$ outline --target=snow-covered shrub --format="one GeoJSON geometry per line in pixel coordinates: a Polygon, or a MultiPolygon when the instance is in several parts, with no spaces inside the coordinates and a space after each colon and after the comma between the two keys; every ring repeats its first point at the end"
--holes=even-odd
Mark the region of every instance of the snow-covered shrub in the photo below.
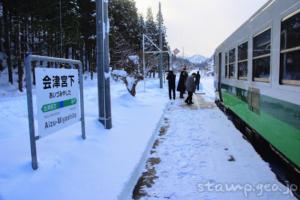
{"type": "Polygon", "coordinates": [[[126,71],[122,69],[121,71],[121,69],[117,70],[118,69],[111,71],[112,78],[116,81],[120,78],[118,77],[126,77],[128,75],[126,71]]]}
{"type": "Polygon", "coordinates": [[[117,81],[118,80],[122,80],[126,86],[128,92],[133,96],[137,95],[136,94],[136,87],[139,81],[144,79],[144,78],[140,71],[141,71],[140,67],[141,65],[139,56],[134,54],[129,54],[124,61],[122,66],[114,66],[115,70],[112,70],[111,73],[112,78],[117,81]]]}
{"type": "Polygon", "coordinates": [[[113,70],[111,73],[113,79],[115,80],[119,80],[119,79],[123,81],[129,93],[133,96],[137,95],[136,94],[136,87],[139,81],[144,79],[143,75],[136,73],[129,75],[126,71],[122,70],[113,70]]]}

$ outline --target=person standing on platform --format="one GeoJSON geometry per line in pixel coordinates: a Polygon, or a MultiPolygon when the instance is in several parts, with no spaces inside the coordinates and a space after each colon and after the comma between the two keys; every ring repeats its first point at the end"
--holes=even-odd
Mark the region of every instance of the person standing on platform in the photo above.
{"type": "Polygon", "coordinates": [[[196,76],[196,82],[195,80],[196,84],[197,91],[199,91],[200,80],[201,76],[198,70],[196,76]]]}
{"type": "Polygon", "coordinates": [[[194,72],[192,75],[187,78],[185,85],[186,85],[186,89],[188,92],[188,96],[185,101],[188,105],[193,104],[192,99],[194,91],[195,93],[196,88],[195,79],[196,75],[194,72]]]}
{"type": "Polygon", "coordinates": [[[176,76],[171,69],[168,73],[167,78],[166,78],[168,81],[169,97],[171,101],[172,97],[172,93],[173,95],[173,99],[175,99],[175,90],[176,76]]]}
{"type": "Polygon", "coordinates": [[[180,98],[184,98],[183,94],[184,94],[186,89],[185,84],[186,80],[188,76],[188,75],[186,71],[186,67],[184,67],[180,74],[179,80],[177,88],[177,91],[181,92],[180,93],[180,98]]]}

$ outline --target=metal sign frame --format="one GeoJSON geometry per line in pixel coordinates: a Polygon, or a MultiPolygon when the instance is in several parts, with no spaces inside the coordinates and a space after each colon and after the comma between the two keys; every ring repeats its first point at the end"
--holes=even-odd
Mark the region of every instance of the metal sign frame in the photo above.
{"type": "Polygon", "coordinates": [[[60,64],[67,64],[73,68],[76,69],[75,65],[78,65],[79,77],[80,99],[80,103],[81,119],[80,117],[81,125],[82,139],[86,139],[85,128],[84,108],[83,87],[83,79],[82,66],[82,62],[78,60],[67,59],[52,57],[35,55],[27,54],[25,58],[25,65],[26,79],[27,99],[28,115],[29,123],[29,127],[30,141],[31,151],[32,167],[34,170],[38,169],[37,153],[36,148],[36,141],[40,138],[35,136],[34,119],[33,107],[32,92],[32,79],[31,74],[32,62],[48,62],[55,63],[55,65],[60,64]]]}

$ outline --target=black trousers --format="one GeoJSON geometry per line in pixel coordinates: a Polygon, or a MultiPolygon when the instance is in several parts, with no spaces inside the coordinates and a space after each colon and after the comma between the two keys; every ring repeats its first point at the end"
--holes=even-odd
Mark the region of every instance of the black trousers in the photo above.
{"type": "Polygon", "coordinates": [[[186,103],[191,104],[192,102],[192,100],[193,92],[188,92],[188,96],[185,101],[186,103]]]}
{"type": "Polygon", "coordinates": [[[184,91],[180,91],[180,98],[184,98],[183,94],[186,93],[184,91]]]}
{"type": "Polygon", "coordinates": [[[197,82],[196,84],[196,88],[199,92],[199,87],[200,83],[197,82]]]}
{"type": "Polygon", "coordinates": [[[173,88],[174,87],[169,87],[169,98],[172,99],[172,93],[173,95],[173,99],[175,99],[175,87],[173,88]]]}

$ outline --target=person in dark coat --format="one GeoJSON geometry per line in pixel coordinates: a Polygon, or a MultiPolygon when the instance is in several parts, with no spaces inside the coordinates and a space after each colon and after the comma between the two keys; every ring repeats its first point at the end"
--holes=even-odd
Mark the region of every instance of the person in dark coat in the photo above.
{"type": "Polygon", "coordinates": [[[186,89],[188,92],[188,96],[185,101],[188,105],[193,104],[192,100],[193,94],[194,93],[196,89],[196,85],[195,80],[196,75],[194,72],[192,75],[187,78],[186,82],[185,86],[186,84],[186,89]]]}
{"type": "Polygon", "coordinates": [[[183,95],[184,94],[186,89],[185,87],[185,83],[188,76],[187,71],[186,73],[186,68],[184,68],[182,72],[180,74],[179,80],[177,88],[177,91],[181,92],[180,93],[180,98],[184,98],[183,95]]]}
{"type": "Polygon", "coordinates": [[[176,75],[172,72],[174,71],[169,71],[169,72],[166,79],[168,80],[168,84],[169,94],[170,101],[172,99],[172,95],[171,95],[173,92],[173,99],[175,99],[175,89],[176,75]]]}
{"type": "Polygon", "coordinates": [[[201,76],[199,72],[200,71],[197,71],[196,78],[195,80],[196,84],[197,91],[199,91],[200,80],[201,76]]]}

